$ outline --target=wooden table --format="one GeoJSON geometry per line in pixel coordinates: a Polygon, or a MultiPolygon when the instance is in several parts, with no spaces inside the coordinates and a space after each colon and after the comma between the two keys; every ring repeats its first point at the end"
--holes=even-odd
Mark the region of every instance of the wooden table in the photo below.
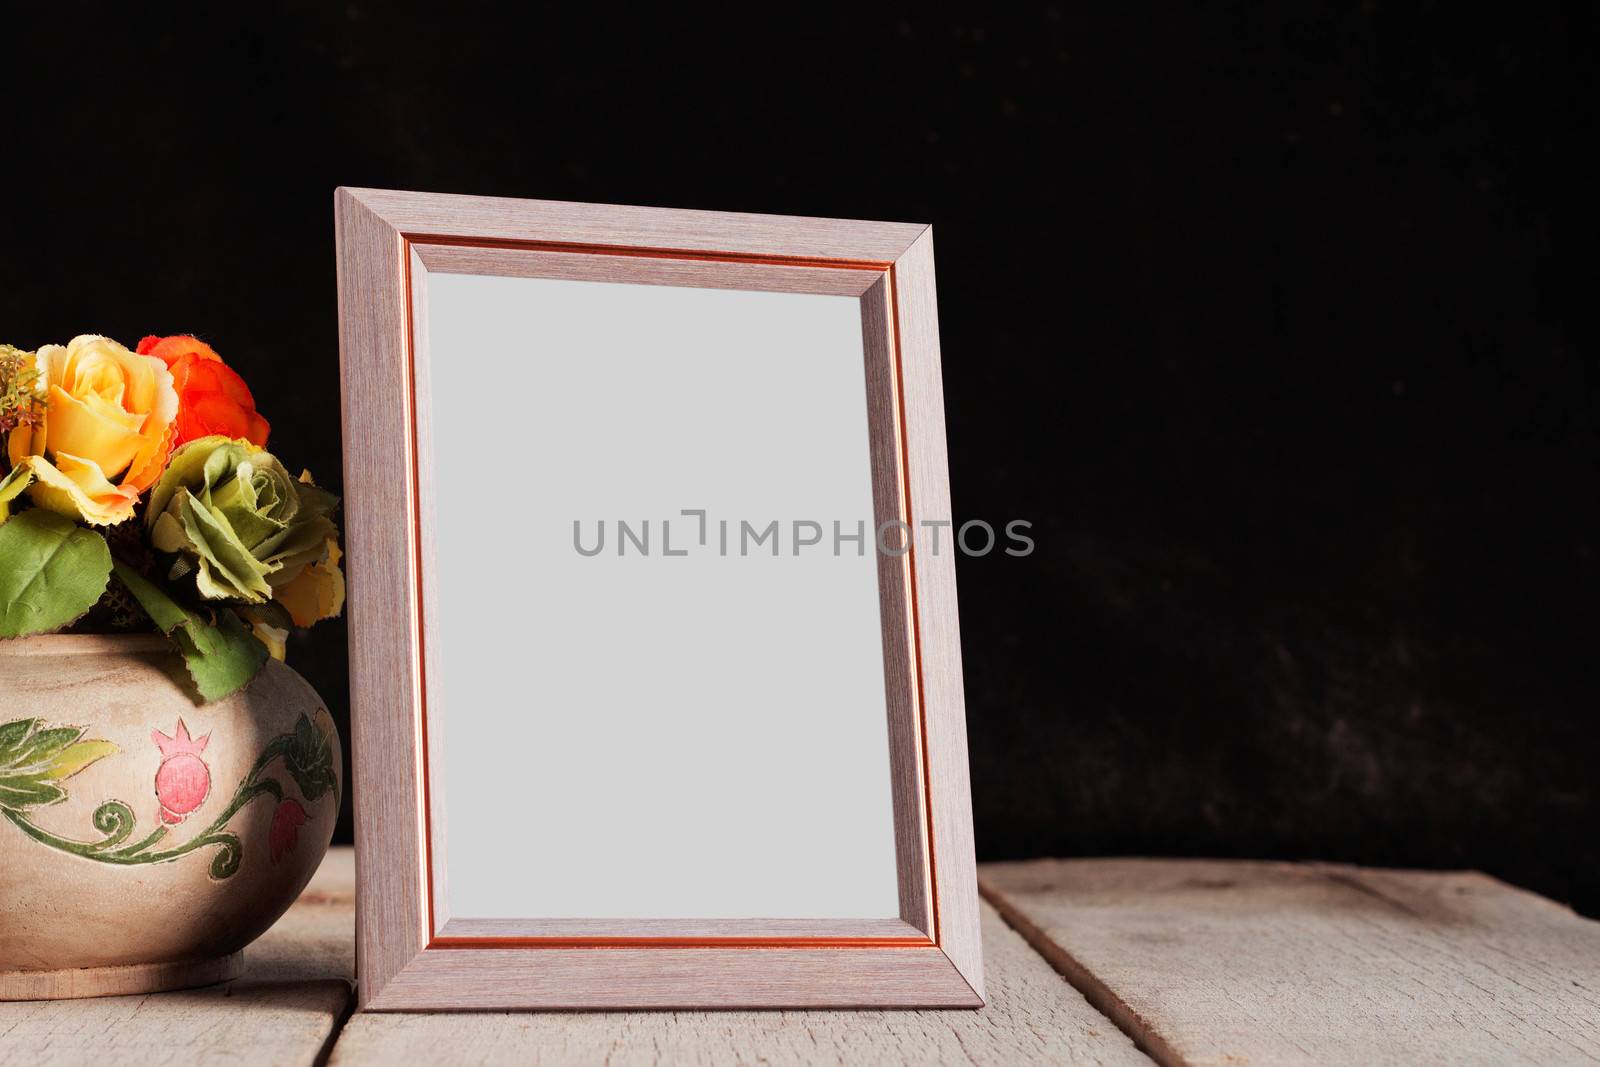
{"type": "Polygon", "coordinates": [[[1554,903],[1475,872],[1425,873],[1314,864],[1164,860],[1049,860],[982,867],[989,1006],[981,1011],[352,1015],[353,861],[348,849],[333,851],[301,901],[248,954],[245,978],[206,990],[79,1001],[0,1004],[0,1064],[335,1064],[740,1064],[1234,1064],[1591,1063],[1600,1061],[1600,926],[1554,903]]]}

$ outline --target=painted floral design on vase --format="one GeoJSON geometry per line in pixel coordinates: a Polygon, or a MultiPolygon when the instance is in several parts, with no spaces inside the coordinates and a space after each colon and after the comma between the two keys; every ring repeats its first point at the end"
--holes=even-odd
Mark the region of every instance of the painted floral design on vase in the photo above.
{"type": "Polygon", "coordinates": [[[164,757],[155,777],[156,793],[162,809],[161,816],[163,822],[170,825],[179,823],[202,804],[210,793],[210,772],[200,755],[204,750],[209,738],[209,733],[196,740],[191,740],[184,722],[180,717],[172,737],[153,729],[151,737],[164,757]]]}
{"type": "Polygon", "coordinates": [[[159,637],[52,636],[0,642],[0,784],[0,1000],[131,993],[221,981],[238,974],[241,949],[271,925],[298,895],[323,857],[338,813],[340,747],[331,719],[317,694],[292,669],[274,661],[235,696],[198,708],[183,685],[183,665],[159,637]]]}
{"type": "Polygon", "coordinates": [[[277,806],[269,832],[269,845],[271,861],[275,864],[294,851],[298,842],[299,828],[307,822],[308,816],[303,806],[293,799],[286,799],[277,806]]]}
{"type": "Polygon", "coordinates": [[[265,748],[223,812],[206,828],[178,844],[163,848],[169,829],[200,807],[210,794],[210,770],[199,756],[210,735],[192,741],[181,718],[173,738],[154,730],[152,734],[164,758],[156,774],[156,795],[161,807],[160,826],[133,845],[125,844],[136,830],[137,818],[129,804],[110,799],[95,809],[91,822],[102,838],[84,841],[48,831],[32,820],[31,810],[65,801],[70,793],[65,781],[101,759],[116,753],[116,746],[103,740],[82,740],[86,728],[43,723],[35,718],[0,723],[0,813],[38,843],[84,858],[122,866],[167,862],[207,846],[217,846],[209,871],[213,879],[228,879],[238,870],[243,856],[241,840],[226,828],[236,814],[255,798],[267,793],[278,800],[267,842],[274,865],[296,845],[298,828],[309,818],[300,802],[286,798],[283,783],[263,773],[280,758],[307,800],[313,802],[337,787],[326,730],[301,713],[292,732],[276,738],[265,748]]]}

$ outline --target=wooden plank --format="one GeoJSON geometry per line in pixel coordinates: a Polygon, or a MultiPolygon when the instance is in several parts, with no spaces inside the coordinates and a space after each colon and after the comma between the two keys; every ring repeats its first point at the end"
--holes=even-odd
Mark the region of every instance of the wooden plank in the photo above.
{"type": "Polygon", "coordinates": [[[354,867],[350,849],[335,849],[291,911],[245,953],[245,973],[240,979],[215,987],[169,993],[76,1000],[0,1003],[0,1063],[44,1067],[237,1064],[281,1066],[316,1063],[352,1004],[354,867]]]}
{"type": "Polygon", "coordinates": [[[329,1060],[332,1067],[401,1063],[546,1064],[729,1064],[759,1062],[765,1065],[899,1063],[985,1065],[1133,1065],[1150,1063],[989,909],[984,908],[983,933],[988,965],[988,1007],[978,1011],[545,1013],[541,1014],[356,1014],[342,1033],[329,1060]]]}
{"type": "Polygon", "coordinates": [[[1600,1057],[1600,925],[1547,900],[1475,872],[1378,871],[1338,865],[1192,860],[1044,860],[984,866],[979,875],[985,895],[1052,963],[1159,1062],[1170,1064],[1407,1064],[1423,1062],[1534,1064],[1590,1062],[1600,1057]]]}
{"type": "Polygon", "coordinates": [[[334,979],[353,986],[355,978],[354,932],[355,867],[353,850],[347,846],[331,848],[318,870],[293,907],[263,936],[245,950],[245,981],[297,981],[334,979]]]}

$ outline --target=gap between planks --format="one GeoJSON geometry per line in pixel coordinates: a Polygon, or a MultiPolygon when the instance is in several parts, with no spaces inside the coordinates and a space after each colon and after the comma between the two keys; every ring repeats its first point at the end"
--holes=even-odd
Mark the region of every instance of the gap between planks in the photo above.
{"type": "Polygon", "coordinates": [[[988,884],[984,879],[985,867],[980,865],[980,893],[997,914],[1055,969],[1097,1011],[1129,1038],[1135,1047],[1163,1067],[1184,1067],[1184,1062],[1177,1052],[1113,991],[1029,918],[1026,912],[988,884]]]}

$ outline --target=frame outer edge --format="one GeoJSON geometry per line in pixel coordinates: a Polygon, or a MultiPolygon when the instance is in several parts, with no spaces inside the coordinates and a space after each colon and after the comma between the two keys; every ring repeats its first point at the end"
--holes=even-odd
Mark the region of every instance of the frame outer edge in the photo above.
{"type": "Polygon", "coordinates": [[[418,767],[416,646],[410,623],[416,606],[404,592],[395,603],[395,591],[411,589],[410,522],[395,520],[410,515],[409,464],[394,464],[392,445],[411,436],[399,232],[348,189],[335,193],[335,209],[340,328],[340,374],[344,440],[345,540],[347,552],[354,830],[357,873],[356,942],[359,1004],[364,1007],[425,948],[425,886],[422,879],[421,797],[418,767]]]}
{"type": "MultiPolygon", "coordinates": [[[[590,240],[618,234],[650,247],[699,246],[701,217],[729,222],[731,242],[803,254],[882,250],[893,263],[894,312],[901,335],[906,457],[915,521],[951,517],[930,227],[508,201],[340,188],[335,194],[345,478],[351,629],[350,659],[352,714],[358,891],[357,912],[358,1005],[363,1011],[442,1008],[437,980],[463,966],[520,958],[497,950],[427,953],[425,808],[421,778],[420,670],[413,538],[417,506],[409,462],[395,471],[393,442],[412,441],[411,376],[403,253],[406,235],[441,209],[478,209],[474,228],[497,230],[518,213],[514,229],[572,225],[590,240]]],[[[913,554],[920,627],[930,816],[933,820],[940,967],[924,970],[919,994],[883,997],[883,1006],[980,1006],[983,1002],[982,962],[953,550],[939,556],[913,554]]],[[[780,982],[751,997],[750,1006],[859,1006],[877,999],[857,989],[848,1001],[802,993],[780,982]]],[[[574,1001],[568,991],[537,996],[502,987],[498,1007],[600,1006],[600,1001],[574,1001]]],[[[691,995],[672,1001],[681,1006],[739,1006],[739,999],[691,995]]],[[[520,983],[557,977],[537,969],[502,976],[520,983]]],[[[618,968],[630,955],[626,950],[608,950],[618,968]]],[[[587,974],[580,969],[564,976],[581,987],[587,974]]]]}
{"type": "MultiPolygon", "coordinates": [[[[955,567],[954,527],[942,553],[919,552],[915,561],[929,788],[933,825],[940,947],[981,1000],[984,990],[979,900],[977,888],[955,567]]],[[[952,519],[945,429],[932,230],[929,226],[895,263],[896,307],[901,334],[907,446],[914,524],[923,518],[952,519]]]]}

